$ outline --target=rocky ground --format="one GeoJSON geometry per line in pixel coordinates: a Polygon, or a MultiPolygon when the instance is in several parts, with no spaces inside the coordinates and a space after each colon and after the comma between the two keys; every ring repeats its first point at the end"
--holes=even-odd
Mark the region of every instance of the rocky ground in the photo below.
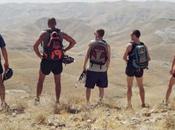
{"type": "Polygon", "coordinates": [[[64,102],[60,105],[55,106],[51,99],[49,95],[44,95],[41,100],[41,104],[37,106],[34,105],[33,98],[23,90],[8,90],[7,94],[10,105],[11,103],[11,108],[7,111],[0,111],[0,130],[167,130],[165,129],[171,130],[175,130],[175,106],[171,105],[168,107],[162,104],[151,106],[153,107],[143,109],[139,108],[135,108],[132,110],[126,110],[122,103],[117,102],[106,99],[103,103],[94,103],[90,106],[86,106],[83,100],[77,97],[73,97],[70,99],[64,102]],[[19,99],[12,98],[12,95],[20,95],[19,99]]]}

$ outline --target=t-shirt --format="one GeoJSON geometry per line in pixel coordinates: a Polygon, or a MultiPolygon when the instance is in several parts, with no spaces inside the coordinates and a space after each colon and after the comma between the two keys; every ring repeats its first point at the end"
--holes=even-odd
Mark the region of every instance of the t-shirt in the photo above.
{"type": "MultiPolygon", "coordinates": [[[[87,70],[95,72],[106,72],[107,70],[107,65],[106,64],[101,66],[100,68],[100,65],[93,64],[93,66],[90,62],[89,60],[89,65],[87,70]]],[[[96,43],[96,40],[92,40],[90,43],[90,45],[94,43],[95,41],[96,43]]],[[[104,42],[104,44],[105,44],[105,43],[104,42]]]]}
{"type": "Polygon", "coordinates": [[[6,45],[4,40],[2,36],[0,34],[0,48],[4,48],[6,45]]]}

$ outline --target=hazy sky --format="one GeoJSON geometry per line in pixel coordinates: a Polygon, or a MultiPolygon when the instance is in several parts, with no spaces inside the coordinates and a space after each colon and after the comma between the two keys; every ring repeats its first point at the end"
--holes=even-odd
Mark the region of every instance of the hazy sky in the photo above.
{"type": "MultiPolygon", "coordinates": [[[[1,3],[16,2],[14,3],[19,2],[17,3],[29,2],[42,3],[46,3],[50,2],[48,3],[53,2],[96,2],[111,1],[119,1],[117,0],[0,0],[0,4],[1,3]]],[[[175,2],[175,0],[153,0],[154,1],[168,1],[175,2]]],[[[128,0],[131,1],[147,1],[145,0],[128,0]]],[[[150,1],[152,1],[150,0],[148,0],[150,1]]]]}

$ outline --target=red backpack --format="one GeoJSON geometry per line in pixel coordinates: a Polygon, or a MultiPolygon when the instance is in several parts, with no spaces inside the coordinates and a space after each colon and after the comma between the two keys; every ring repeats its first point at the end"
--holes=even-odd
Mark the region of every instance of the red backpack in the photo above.
{"type": "Polygon", "coordinates": [[[47,59],[54,60],[62,60],[63,58],[63,43],[62,45],[63,40],[59,33],[55,31],[54,30],[51,34],[50,32],[50,39],[47,45],[45,45],[45,54],[47,55],[47,59]]]}
{"type": "Polygon", "coordinates": [[[107,42],[103,40],[99,40],[101,41],[97,41],[92,44],[90,54],[90,62],[92,67],[94,64],[101,66],[100,67],[100,68],[104,65],[105,65],[108,59],[108,49],[107,42]]]}

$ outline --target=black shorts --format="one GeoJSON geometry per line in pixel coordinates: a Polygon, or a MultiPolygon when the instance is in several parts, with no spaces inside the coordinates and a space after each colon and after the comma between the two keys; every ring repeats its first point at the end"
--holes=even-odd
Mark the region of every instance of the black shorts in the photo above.
{"type": "Polygon", "coordinates": [[[87,71],[86,77],[86,81],[85,86],[87,88],[93,89],[95,86],[95,85],[101,88],[107,88],[108,86],[108,79],[107,72],[99,72],[87,71]]]}
{"type": "Polygon", "coordinates": [[[0,64],[0,74],[4,73],[3,72],[3,68],[1,62],[0,64]]]}
{"type": "Polygon", "coordinates": [[[137,69],[133,67],[133,66],[128,64],[126,68],[126,72],[125,70],[126,75],[130,77],[134,77],[135,75],[136,78],[140,78],[143,77],[144,71],[143,69],[137,69]]]}
{"type": "Polygon", "coordinates": [[[51,71],[54,75],[58,75],[62,73],[63,69],[62,62],[58,61],[54,60],[56,61],[52,60],[42,59],[40,66],[40,69],[43,74],[48,75],[50,74],[51,71]]]}

